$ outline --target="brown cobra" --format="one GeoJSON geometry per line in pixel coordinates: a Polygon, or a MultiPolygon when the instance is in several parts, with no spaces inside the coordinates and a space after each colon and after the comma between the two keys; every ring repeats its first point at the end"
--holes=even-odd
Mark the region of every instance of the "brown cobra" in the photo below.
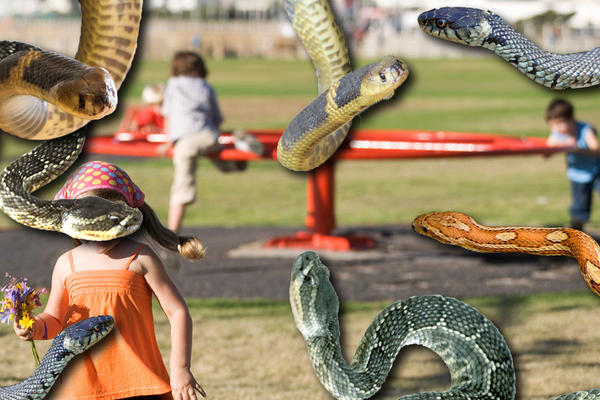
{"type": "Polygon", "coordinates": [[[501,227],[490,227],[479,224],[472,218],[460,212],[431,212],[419,216],[413,220],[412,226],[417,233],[447,244],[456,245],[477,252],[502,253],[522,253],[549,256],[567,256],[574,257],[577,261],[581,272],[587,284],[596,294],[600,295],[600,248],[594,239],[588,235],[578,230],[566,228],[501,227]]]}
{"type": "MultiPolygon", "coordinates": [[[[63,85],[58,93],[50,93],[52,88],[44,86],[36,76],[43,75],[53,67],[55,71],[70,70],[77,67],[70,58],[54,53],[42,51],[36,48],[14,53],[14,63],[0,71],[0,84],[9,88],[9,93],[3,92],[0,110],[0,129],[16,136],[33,140],[42,140],[51,139],[71,133],[88,123],[90,119],[98,119],[115,108],[100,103],[92,97],[90,104],[91,112],[77,113],[75,109],[60,108],[52,102],[56,99],[77,104],[83,101],[82,97],[69,100],[64,97],[87,90],[83,85],[107,87],[109,94],[119,88],[131,64],[136,48],[142,9],[142,0],[81,0],[82,26],[79,47],[74,59],[90,67],[79,74],[82,79],[74,79],[71,85],[63,85]]],[[[16,46],[23,45],[15,42],[8,45],[16,46]]]]}

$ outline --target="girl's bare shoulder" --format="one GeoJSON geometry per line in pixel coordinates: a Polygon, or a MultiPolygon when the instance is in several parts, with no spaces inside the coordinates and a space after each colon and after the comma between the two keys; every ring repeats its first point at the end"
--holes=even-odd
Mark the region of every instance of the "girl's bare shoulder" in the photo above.
{"type": "Polygon", "coordinates": [[[70,260],[69,253],[72,251],[70,250],[60,255],[56,261],[53,271],[53,278],[55,278],[61,282],[63,282],[71,271],[70,264],[70,260]]]}
{"type": "Polygon", "coordinates": [[[138,253],[136,258],[132,262],[130,269],[134,269],[138,272],[144,274],[158,267],[162,266],[162,262],[158,256],[150,246],[144,243],[128,239],[132,255],[140,246],[142,246],[138,253]]]}

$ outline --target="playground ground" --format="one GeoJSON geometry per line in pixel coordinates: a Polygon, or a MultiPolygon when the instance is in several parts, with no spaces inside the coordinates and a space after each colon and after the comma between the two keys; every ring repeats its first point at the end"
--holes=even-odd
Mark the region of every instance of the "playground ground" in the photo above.
{"type": "MultiPolygon", "coordinates": [[[[599,386],[597,378],[600,352],[598,297],[586,289],[573,259],[483,255],[445,246],[411,233],[409,221],[423,211],[453,209],[469,212],[486,224],[567,225],[568,182],[564,176],[564,157],[556,156],[544,161],[536,157],[506,157],[490,159],[364,162],[345,162],[338,165],[336,203],[341,230],[373,234],[381,247],[364,255],[341,257],[321,254],[332,270],[334,284],[343,302],[342,323],[344,352],[349,359],[364,329],[380,309],[391,301],[414,295],[437,293],[459,297],[478,308],[497,325],[506,338],[515,358],[519,397],[536,399],[599,386]]],[[[170,274],[189,302],[195,325],[192,369],[212,399],[268,399],[328,398],[313,376],[302,341],[294,326],[286,298],[291,266],[296,252],[276,257],[244,245],[301,229],[304,213],[304,179],[281,170],[275,163],[254,163],[245,174],[221,175],[205,163],[200,166],[203,180],[199,189],[199,202],[186,217],[189,233],[201,236],[208,248],[207,258],[198,264],[185,263],[181,269],[170,274]]],[[[548,132],[542,118],[544,106],[557,94],[540,88],[497,59],[465,60],[411,60],[411,80],[392,102],[377,107],[377,112],[359,117],[354,125],[362,129],[377,128],[434,129],[544,136],[548,132]]],[[[210,76],[227,117],[226,128],[283,128],[298,109],[315,97],[314,76],[309,62],[256,60],[209,60],[210,76]]],[[[26,276],[35,284],[47,286],[56,256],[71,246],[69,239],[57,234],[18,230],[6,219],[0,217],[0,264],[3,271],[26,276]]],[[[413,350],[402,353],[394,372],[378,399],[395,399],[409,392],[442,389],[449,386],[449,376],[438,358],[427,351],[413,350]]],[[[144,190],[163,221],[169,201],[165,195],[172,172],[169,160],[124,160],[119,162],[144,190]]],[[[9,328],[0,327],[0,386],[23,380],[32,370],[28,344],[16,341],[9,328]]],[[[119,97],[127,102],[137,100],[144,82],[167,79],[168,63],[150,61],[141,63],[119,97]]],[[[563,93],[574,102],[581,118],[599,126],[596,92],[586,90],[563,93]]],[[[156,334],[166,361],[169,355],[169,325],[157,307],[156,334]]],[[[7,141],[1,155],[9,158],[23,152],[30,144],[7,141]]],[[[118,115],[95,124],[98,132],[111,132],[118,123],[118,115]]],[[[54,183],[40,195],[49,199],[58,187],[54,183]]],[[[598,230],[597,216],[590,228],[598,230]]]]}
{"type": "MultiPolygon", "coordinates": [[[[408,224],[375,226],[340,230],[373,235],[379,246],[376,250],[348,255],[321,253],[332,272],[332,280],[343,303],[341,313],[342,336],[346,357],[350,358],[368,324],[386,304],[409,296],[437,293],[460,298],[477,308],[495,323],[506,338],[515,360],[519,398],[549,398],[559,394],[600,386],[597,380],[600,334],[596,328],[600,322],[598,297],[586,289],[574,260],[566,258],[484,255],[442,245],[414,234],[408,224]]],[[[277,252],[260,250],[256,243],[274,235],[292,233],[298,228],[205,227],[186,229],[184,233],[203,237],[208,249],[207,257],[200,264],[187,263],[170,274],[187,299],[194,322],[193,372],[213,399],[268,399],[330,398],[314,378],[301,337],[294,326],[287,298],[287,291],[292,261],[299,251],[277,252]]],[[[71,247],[70,240],[63,235],[19,229],[0,232],[0,262],[11,274],[28,276],[33,284],[49,285],[50,270],[58,254],[71,247]]],[[[388,382],[375,398],[391,400],[415,391],[442,390],[448,387],[451,378],[440,359],[425,349],[414,347],[402,351],[388,382]]],[[[15,340],[10,328],[0,327],[0,385],[12,384],[25,378],[33,370],[29,344],[15,340]]],[[[157,304],[155,312],[157,340],[167,362],[169,355],[169,325],[157,304]]],[[[48,342],[37,342],[40,352],[47,350],[48,342]]]]}
{"type": "MultiPolygon", "coordinates": [[[[343,228],[338,231],[370,235],[378,242],[378,248],[371,250],[345,253],[319,252],[325,263],[331,268],[334,282],[340,298],[346,301],[385,301],[425,294],[441,294],[458,297],[474,297],[582,290],[586,288],[574,259],[563,257],[541,257],[522,255],[502,255],[474,253],[455,247],[443,245],[415,234],[408,225],[386,225],[354,228],[343,228]]],[[[202,239],[208,250],[205,259],[196,263],[183,261],[179,269],[171,269],[171,277],[186,298],[227,298],[238,299],[259,298],[275,300],[286,300],[291,267],[294,259],[303,250],[268,250],[260,247],[270,237],[294,232],[302,228],[248,227],[225,228],[219,227],[186,228],[182,233],[196,236],[202,239]]],[[[70,239],[60,234],[20,229],[0,231],[0,263],[5,271],[15,276],[26,275],[34,285],[49,287],[52,267],[59,254],[72,247],[70,239]]]]}

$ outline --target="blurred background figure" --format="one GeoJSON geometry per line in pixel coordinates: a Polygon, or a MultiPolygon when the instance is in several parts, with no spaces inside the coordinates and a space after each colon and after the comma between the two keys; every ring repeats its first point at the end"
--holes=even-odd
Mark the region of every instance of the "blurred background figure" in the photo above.
{"type": "Polygon", "coordinates": [[[596,128],[589,124],[576,119],[573,105],[566,100],[558,99],[551,102],[547,108],[545,118],[551,130],[547,143],[551,146],[573,146],[573,151],[567,154],[567,175],[571,185],[571,204],[569,211],[571,218],[571,228],[583,230],[583,225],[589,221],[592,201],[592,191],[600,189],[600,152],[596,128]]]}
{"type": "Polygon", "coordinates": [[[130,128],[131,131],[136,132],[159,132],[164,130],[164,119],[161,113],[161,107],[163,102],[164,90],[164,83],[153,83],[145,86],[142,92],[143,107],[137,112],[133,118],[130,128]]]}

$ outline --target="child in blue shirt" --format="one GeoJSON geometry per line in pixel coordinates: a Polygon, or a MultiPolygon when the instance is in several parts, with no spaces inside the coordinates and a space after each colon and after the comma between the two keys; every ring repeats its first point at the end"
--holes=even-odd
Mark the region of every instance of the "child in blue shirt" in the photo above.
{"type": "Polygon", "coordinates": [[[548,146],[572,146],[573,150],[567,154],[567,176],[571,183],[572,202],[569,210],[571,217],[571,228],[582,230],[585,223],[589,220],[590,214],[592,194],[593,188],[600,189],[600,154],[596,128],[588,124],[575,119],[573,106],[570,102],[560,99],[551,102],[546,111],[545,118],[551,131],[548,141],[548,146]]]}

